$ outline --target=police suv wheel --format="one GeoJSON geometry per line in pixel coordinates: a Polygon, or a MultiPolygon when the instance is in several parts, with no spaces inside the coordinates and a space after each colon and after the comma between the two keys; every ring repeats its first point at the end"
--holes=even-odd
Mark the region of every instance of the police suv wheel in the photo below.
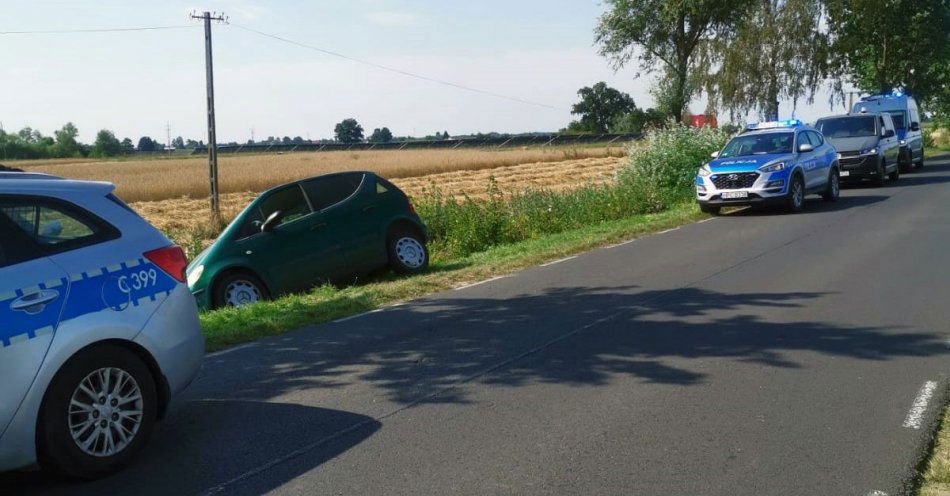
{"type": "Polygon", "coordinates": [[[136,354],[119,345],[99,345],[82,352],[65,363],[51,383],[42,403],[37,426],[37,435],[40,464],[47,469],[77,478],[94,479],[113,473],[125,466],[144,445],[151,433],[156,419],[157,397],[154,380],[148,368],[136,354]]]}
{"type": "Polygon", "coordinates": [[[877,172],[875,176],[872,181],[873,186],[878,187],[884,186],[886,178],[886,165],[884,159],[881,159],[878,164],[877,172]]]}
{"type": "Polygon", "coordinates": [[[425,271],[429,263],[429,254],[424,240],[416,233],[406,229],[401,229],[392,233],[387,240],[387,249],[389,264],[393,271],[402,274],[413,274],[425,271]]]}
{"type": "Polygon", "coordinates": [[[840,193],[840,181],[838,171],[833,169],[830,173],[826,190],[822,195],[823,199],[828,202],[834,202],[838,200],[840,193]]]}
{"type": "Polygon", "coordinates": [[[920,159],[915,165],[916,168],[923,168],[924,166],[924,162],[925,160],[923,152],[921,153],[921,157],[920,159]]]}
{"type": "Polygon", "coordinates": [[[887,175],[890,180],[895,182],[899,180],[901,171],[901,166],[897,165],[899,166],[895,166],[895,168],[893,172],[887,175]]]}
{"type": "Polygon", "coordinates": [[[795,175],[792,180],[786,201],[786,210],[791,213],[799,212],[804,209],[805,188],[803,178],[799,175],[795,175]]]}

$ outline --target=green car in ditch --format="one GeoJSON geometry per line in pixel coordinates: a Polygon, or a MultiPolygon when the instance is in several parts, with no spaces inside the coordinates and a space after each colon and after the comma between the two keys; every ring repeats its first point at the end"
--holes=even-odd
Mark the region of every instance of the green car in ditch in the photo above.
{"type": "Polygon", "coordinates": [[[425,271],[429,260],[426,244],[426,228],[406,195],[390,182],[370,172],[346,172],[320,176],[279,186],[262,194],[243,210],[212,244],[192,261],[186,270],[189,287],[202,309],[251,304],[275,295],[303,291],[318,284],[372,272],[387,266],[400,273],[410,274],[425,271]]]}

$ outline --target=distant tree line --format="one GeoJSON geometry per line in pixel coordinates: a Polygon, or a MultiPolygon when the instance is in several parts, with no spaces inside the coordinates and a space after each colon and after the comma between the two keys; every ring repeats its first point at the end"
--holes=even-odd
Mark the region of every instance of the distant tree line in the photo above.
{"type": "MultiPolygon", "coordinates": [[[[77,138],[79,133],[78,129],[73,123],[69,122],[51,136],[47,136],[30,127],[25,127],[12,134],[0,129],[0,157],[7,159],[35,159],[92,157],[99,158],[119,156],[136,152],[157,152],[166,150],[166,145],[146,136],[141,137],[135,145],[130,138],[118,139],[112,131],[104,128],[98,132],[93,143],[89,144],[79,142],[77,138]]],[[[183,149],[205,147],[204,142],[176,137],[172,142],[172,148],[183,149]]]]}

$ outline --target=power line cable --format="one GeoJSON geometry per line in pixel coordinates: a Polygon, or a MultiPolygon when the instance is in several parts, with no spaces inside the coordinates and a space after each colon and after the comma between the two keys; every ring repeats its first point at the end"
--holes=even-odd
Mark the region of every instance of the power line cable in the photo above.
{"type": "Polygon", "coordinates": [[[271,38],[279,41],[325,54],[405,76],[439,84],[467,91],[525,104],[556,110],[563,110],[555,106],[523,99],[459,84],[410,72],[400,69],[349,56],[344,54],[289,39],[276,35],[264,32],[248,27],[239,25],[232,22],[228,25],[265,37],[271,38]]]}
{"type": "Polygon", "coordinates": [[[0,35],[14,35],[37,34],[66,34],[89,33],[103,33],[120,32],[143,31],[194,28],[194,25],[170,25],[168,26],[148,26],[138,27],[116,28],[71,29],[55,30],[0,31],[0,35]]]}

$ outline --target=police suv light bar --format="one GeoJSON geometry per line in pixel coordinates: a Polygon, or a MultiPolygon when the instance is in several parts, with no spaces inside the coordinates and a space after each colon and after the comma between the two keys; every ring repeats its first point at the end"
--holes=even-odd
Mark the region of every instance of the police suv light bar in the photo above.
{"type": "Polygon", "coordinates": [[[747,130],[766,129],[792,127],[803,125],[799,119],[787,119],[787,120],[767,122],[757,123],[749,123],[747,126],[747,130]]]}

